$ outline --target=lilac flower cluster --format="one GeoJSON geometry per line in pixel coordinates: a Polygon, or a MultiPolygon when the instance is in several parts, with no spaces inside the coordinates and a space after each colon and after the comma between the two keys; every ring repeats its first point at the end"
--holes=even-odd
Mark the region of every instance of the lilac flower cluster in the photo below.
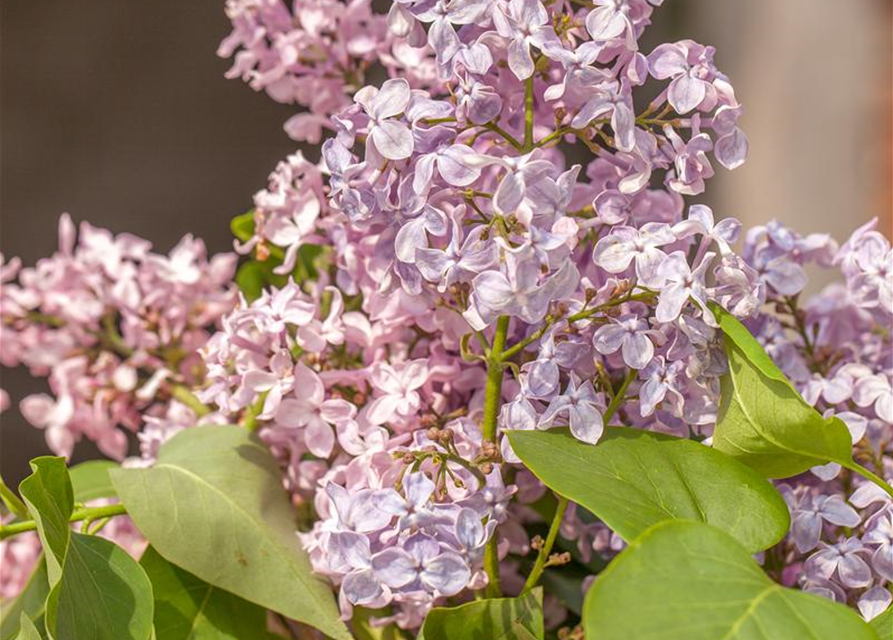
{"type": "Polygon", "coordinates": [[[5,366],[25,365],[34,376],[47,377],[53,396],[43,393],[26,396],[20,403],[22,414],[35,426],[44,430],[51,451],[69,457],[76,442],[85,437],[95,442],[104,454],[121,460],[128,452],[128,440],[122,428],[136,433],[145,423],[155,423],[147,432],[143,453],[152,457],[152,430],[170,431],[167,414],[185,413],[179,422],[195,425],[198,415],[176,398],[202,380],[204,366],[196,351],[209,338],[209,331],[236,302],[232,281],[236,256],[227,253],[207,259],[204,243],[188,235],[167,255],[153,253],[149,242],[127,234],[117,235],[82,222],[79,234],[68,216],[63,214],[59,226],[59,251],[31,268],[22,268],[18,259],[0,263],[2,286],[0,290],[0,361],[5,366]]]}

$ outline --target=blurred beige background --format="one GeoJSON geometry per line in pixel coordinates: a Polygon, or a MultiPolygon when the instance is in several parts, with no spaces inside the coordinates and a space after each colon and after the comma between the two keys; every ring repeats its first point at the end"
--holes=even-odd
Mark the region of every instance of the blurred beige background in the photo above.
{"type": "MultiPolygon", "coordinates": [[[[267,173],[294,147],[280,128],[292,110],[223,77],[229,63],[214,57],[217,44],[229,31],[222,0],[71,0],[67,1],[1,0],[0,5],[2,174],[0,178],[0,250],[30,263],[56,248],[56,224],[61,211],[117,231],[130,231],[152,239],[159,250],[167,250],[187,231],[205,238],[215,252],[231,247],[227,220],[250,207],[252,193],[265,184],[267,173]]],[[[777,218],[804,232],[830,230],[840,241],[861,222],[876,214],[889,234],[891,222],[891,0],[668,0],[656,12],[644,49],[667,39],[691,38],[717,47],[717,64],[730,76],[747,111],[742,123],[751,141],[749,162],[731,174],[720,167],[705,196],[693,200],[710,203],[721,215],[736,215],[749,225],[777,218]]],[[[27,459],[46,452],[42,432],[29,427],[15,409],[0,416],[0,471],[14,484],[28,471],[27,459]]],[[[14,401],[45,386],[18,370],[0,373],[0,385],[9,390],[14,401]]],[[[96,454],[89,445],[78,445],[76,459],[96,454]]]]}

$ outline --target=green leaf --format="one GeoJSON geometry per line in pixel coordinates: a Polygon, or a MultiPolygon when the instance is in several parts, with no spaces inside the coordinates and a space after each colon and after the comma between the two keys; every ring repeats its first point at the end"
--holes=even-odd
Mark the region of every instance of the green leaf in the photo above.
{"type": "Polygon", "coordinates": [[[51,637],[61,640],[71,638],[97,640],[148,640],[152,631],[152,617],[153,603],[150,583],[141,568],[126,552],[107,540],[71,532],[70,522],[74,501],[72,485],[63,457],[41,457],[30,462],[34,473],[21,483],[20,491],[35,521],[46,557],[47,579],[50,591],[46,601],[46,627],[51,637]]]}
{"type": "Polygon", "coordinates": [[[241,265],[238,270],[235,279],[237,285],[249,302],[253,301],[260,297],[263,290],[268,284],[268,279],[272,274],[271,267],[267,264],[252,260],[241,265]]]}
{"type": "Polygon", "coordinates": [[[542,589],[538,588],[518,598],[505,598],[478,600],[453,608],[434,608],[427,614],[418,640],[527,640],[531,637],[535,640],[543,640],[544,630],[542,607],[542,589]]]}
{"type": "Polygon", "coordinates": [[[790,522],[789,512],[782,498],[767,480],[748,467],[717,451],[694,441],[624,427],[609,427],[597,445],[590,445],[573,438],[565,428],[542,431],[508,431],[509,440],[515,452],[538,478],[553,490],[591,511],[628,542],[651,526],[668,518],[707,522],[729,533],[754,552],[771,547],[784,537],[790,522]]]}
{"type": "Polygon", "coordinates": [[[880,640],[893,640],[893,605],[880,615],[876,617],[871,621],[871,625],[879,636],[880,640]]]}
{"type": "Polygon", "coordinates": [[[312,574],[309,560],[295,533],[294,512],[283,488],[278,465],[264,445],[245,429],[233,426],[207,426],[184,430],[162,446],[155,466],[144,469],[117,469],[111,472],[113,482],[121,499],[140,531],[163,557],[204,581],[264,607],[308,624],[339,640],[351,638],[342,622],[330,586],[312,574]]]}
{"type": "Polygon", "coordinates": [[[20,629],[16,637],[16,640],[42,640],[40,633],[34,623],[30,620],[26,614],[22,613],[20,617],[20,629]]]}
{"type": "Polygon", "coordinates": [[[167,561],[150,546],[142,556],[140,563],[151,581],[155,600],[154,622],[157,640],[265,640],[269,638],[266,628],[266,610],[207,583],[167,561]]]}
{"type": "Polygon", "coordinates": [[[73,533],[60,580],[53,588],[47,601],[46,624],[51,636],[59,640],[75,639],[104,640],[148,640],[152,634],[153,600],[151,584],[139,564],[122,549],[110,541],[94,536],[73,533]]]}
{"type": "Polygon", "coordinates": [[[69,520],[73,511],[74,503],[73,492],[66,465],[65,458],[45,456],[33,459],[30,463],[33,473],[22,481],[19,490],[36,524],[38,533],[46,555],[49,582],[51,586],[58,582],[69,545],[71,533],[69,520]]]}
{"type": "Polygon", "coordinates": [[[81,463],[69,468],[69,474],[73,489],[74,500],[77,504],[100,498],[115,498],[116,494],[108,472],[118,466],[115,462],[105,460],[94,460],[81,463]]]}
{"type": "Polygon", "coordinates": [[[724,333],[725,346],[730,372],[722,378],[721,403],[713,439],[714,447],[743,462],[770,478],[784,478],[797,475],[817,465],[835,462],[853,469],[851,436],[845,424],[838,418],[825,419],[805,401],[745,327],[729,313],[715,306],[714,312],[724,333]]]}
{"type": "Polygon", "coordinates": [[[25,615],[35,623],[39,630],[44,628],[45,603],[50,590],[45,559],[41,557],[22,591],[16,599],[10,602],[0,602],[0,610],[2,614],[0,621],[0,640],[9,640],[14,639],[20,628],[20,616],[25,615]]]}
{"type": "Polygon", "coordinates": [[[703,523],[675,521],[664,521],[647,530],[616,558],[595,582],[586,597],[583,620],[587,640],[784,640],[790,639],[831,640],[878,640],[877,635],[853,610],[824,598],[782,587],[769,579],[751,557],[749,551],[724,532],[703,523]]]}
{"type": "Polygon", "coordinates": [[[248,241],[254,234],[255,225],[254,218],[255,213],[254,209],[233,218],[230,224],[231,232],[236,238],[242,242],[248,241]]]}

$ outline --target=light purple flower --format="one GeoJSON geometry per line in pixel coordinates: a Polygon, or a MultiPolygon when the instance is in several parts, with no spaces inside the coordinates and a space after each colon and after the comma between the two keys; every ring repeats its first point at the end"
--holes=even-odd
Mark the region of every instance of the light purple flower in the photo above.
{"type": "Polygon", "coordinates": [[[878,616],[889,608],[893,599],[893,595],[887,587],[875,585],[863,593],[857,602],[857,606],[864,619],[870,621],[878,616]]]}
{"type": "Polygon", "coordinates": [[[858,407],[866,408],[873,405],[875,413],[878,417],[888,423],[893,423],[893,386],[888,376],[881,374],[861,378],[856,383],[853,390],[853,401],[858,407]]]}
{"type": "Polygon", "coordinates": [[[663,281],[656,311],[656,319],[662,323],[669,323],[674,321],[691,298],[702,310],[705,322],[711,326],[717,326],[712,313],[707,306],[707,288],[704,280],[706,272],[712,262],[714,254],[707,252],[697,269],[691,270],[684,253],[678,250],[669,255],[661,264],[658,272],[663,281]]]}
{"type": "Polygon", "coordinates": [[[836,574],[842,585],[849,588],[867,587],[872,582],[872,573],[870,568],[863,558],[868,551],[858,538],[851,537],[835,544],[821,543],[822,549],[808,558],[804,566],[805,573],[810,576],[816,576],[829,580],[836,574]]]}
{"type": "Polygon", "coordinates": [[[794,544],[801,553],[805,553],[813,549],[819,544],[824,522],[839,526],[852,527],[858,526],[861,521],[859,514],[850,506],[846,504],[841,496],[835,494],[814,496],[803,491],[799,492],[792,491],[787,485],[783,485],[780,490],[791,511],[792,521],[790,536],[794,544]]]}
{"type": "Polygon", "coordinates": [[[737,242],[741,227],[741,223],[737,219],[731,218],[726,218],[715,224],[713,212],[707,205],[692,205],[689,209],[688,218],[674,225],[672,229],[677,238],[681,239],[696,235],[702,235],[702,243],[716,242],[722,256],[729,255],[732,251],[730,245],[737,242]]]}
{"type": "Polygon", "coordinates": [[[688,142],[684,141],[673,128],[668,125],[664,125],[664,133],[671,143],[675,156],[674,162],[675,168],[675,175],[668,174],[667,183],[670,188],[678,193],[685,195],[697,195],[705,191],[705,180],[713,177],[714,171],[706,154],[713,149],[713,143],[708,134],[699,132],[698,125],[698,114],[692,118],[692,135],[688,142]]]}
{"type": "Polygon", "coordinates": [[[610,113],[611,124],[614,134],[616,147],[622,151],[631,151],[636,144],[635,129],[635,115],[632,100],[630,85],[624,79],[623,83],[611,82],[595,86],[591,90],[591,96],[574,117],[570,126],[578,129],[585,128],[596,118],[610,113]]]}
{"type": "Polygon", "coordinates": [[[611,318],[610,323],[599,328],[593,336],[593,343],[597,351],[605,356],[621,350],[624,362],[633,369],[642,369],[650,362],[654,355],[654,346],[649,336],[657,333],[649,329],[647,322],[636,315],[628,314],[619,318],[611,318]]]}
{"type": "MultiPolygon", "coordinates": [[[[529,323],[540,322],[548,312],[550,301],[567,297],[576,286],[579,276],[577,269],[570,261],[566,262],[559,271],[548,277],[540,283],[540,264],[532,255],[523,256],[517,257],[507,257],[505,273],[497,271],[486,271],[476,276],[473,281],[472,308],[484,326],[490,325],[499,315],[516,316],[529,323]]],[[[466,318],[476,325],[480,324],[474,316],[466,312],[466,318]]]]}
{"type": "Polygon", "coordinates": [[[597,242],[593,255],[594,263],[609,273],[623,273],[635,260],[635,271],[639,282],[645,286],[655,286],[661,281],[658,271],[666,256],[658,247],[674,242],[676,238],[669,226],[664,223],[648,222],[639,229],[627,226],[614,227],[610,234],[597,242]]]}
{"type": "Polygon", "coordinates": [[[708,98],[708,94],[712,89],[712,80],[716,74],[713,59],[714,51],[713,47],[705,47],[690,40],[686,40],[676,43],[666,43],[659,46],[647,57],[651,74],[658,79],[672,78],[667,94],[668,101],[679,114],[684,114],[698,107],[708,98]]]}
{"type": "Polygon", "coordinates": [[[534,73],[534,64],[530,50],[531,46],[542,50],[546,42],[557,42],[557,37],[551,25],[548,12],[539,0],[510,0],[504,8],[500,7],[493,13],[493,20],[499,35],[509,40],[507,61],[510,69],[519,80],[525,80],[534,73]]]}
{"type": "Polygon", "coordinates": [[[631,9],[630,0],[593,0],[593,9],[587,16],[585,21],[587,30],[594,41],[603,41],[625,36],[625,45],[627,49],[633,50],[637,49],[634,28],[629,16],[631,9]]]}
{"type": "Polygon", "coordinates": [[[376,576],[381,582],[394,589],[412,589],[417,585],[434,591],[439,595],[448,597],[455,595],[465,588],[471,576],[470,568],[458,554],[451,552],[443,552],[439,543],[432,537],[422,534],[416,534],[408,539],[402,547],[391,547],[380,552],[372,557],[372,566],[376,576]]]}
{"type": "Polygon", "coordinates": [[[662,356],[657,356],[640,374],[640,378],[645,380],[639,392],[639,396],[641,415],[645,417],[652,415],[659,404],[666,401],[671,405],[674,414],[680,415],[684,404],[684,398],[681,392],[681,379],[684,375],[685,365],[683,361],[678,361],[667,363],[662,356]]]}
{"type": "Polygon", "coordinates": [[[872,565],[876,572],[886,580],[893,582],[893,509],[888,507],[885,512],[872,518],[870,527],[862,540],[866,545],[877,545],[872,556],[872,565]]]}
{"type": "Polygon", "coordinates": [[[367,149],[372,149],[388,160],[401,160],[412,155],[414,144],[412,133],[407,125],[392,118],[404,112],[409,104],[411,96],[409,83],[404,78],[394,78],[384,82],[380,89],[370,86],[365,87],[355,95],[355,101],[361,105],[370,119],[367,145],[367,149]]]}
{"type": "Polygon", "coordinates": [[[393,419],[403,419],[413,416],[421,407],[421,399],[417,390],[427,381],[429,373],[426,360],[415,360],[391,365],[380,361],[373,364],[369,374],[370,383],[379,393],[366,408],[366,418],[375,425],[383,424],[393,419]]]}
{"type": "Polygon", "coordinates": [[[574,437],[584,442],[596,444],[602,435],[604,428],[603,418],[598,406],[598,400],[591,382],[587,380],[582,383],[572,374],[564,394],[555,397],[550,403],[540,418],[537,428],[548,429],[559,415],[566,413],[567,422],[574,437]]]}

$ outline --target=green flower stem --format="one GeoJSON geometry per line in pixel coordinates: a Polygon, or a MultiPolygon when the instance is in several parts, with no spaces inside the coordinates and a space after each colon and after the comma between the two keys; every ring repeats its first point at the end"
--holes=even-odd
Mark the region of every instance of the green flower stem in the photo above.
{"type": "MultiPolygon", "coordinates": [[[[510,318],[506,316],[500,316],[497,321],[496,329],[490,350],[487,355],[487,363],[488,367],[485,394],[484,413],[482,427],[482,435],[484,440],[493,443],[497,443],[497,429],[498,415],[500,407],[503,376],[505,368],[503,354],[508,332],[510,318]]],[[[497,538],[494,532],[486,546],[484,553],[484,567],[489,579],[485,592],[485,597],[499,597],[501,593],[498,560],[497,538]]]]}
{"type": "Polygon", "coordinates": [[[172,397],[188,407],[199,417],[205,416],[211,413],[211,409],[200,401],[187,387],[179,384],[172,384],[170,390],[172,397]]]}
{"type": "Polygon", "coordinates": [[[620,387],[615,393],[613,398],[607,408],[603,417],[604,423],[606,426],[616,411],[622,404],[625,398],[626,391],[631,382],[635,379],[637,372],[635,369],[629,369],[620,387]]]}
{"type": "Polygon", "coordinates": [[[522,593],[526,593],[533,589],[538,583],[546,564],[557,536],[565,513],[568,506],[569,500],[562,496],[558,496],[558,502],[554,516],[546,539],[538,554],[535,564],[525,583],[522,593]]]}
{"type": "MultiPolygon", "coordinates": [[[[96,507],[88,507],[77,509],[73,512],[70,518],[71,523],[87,520],[92,521],[119,515],[125,515],[127,512],[123,504],[113,504],[109,505],[96,507]]],[[[25,520],[0,527],[0,540],[2,540],[28,531],[32,531],[36,529],[36,522],[33,520],[25,520]]]]}

